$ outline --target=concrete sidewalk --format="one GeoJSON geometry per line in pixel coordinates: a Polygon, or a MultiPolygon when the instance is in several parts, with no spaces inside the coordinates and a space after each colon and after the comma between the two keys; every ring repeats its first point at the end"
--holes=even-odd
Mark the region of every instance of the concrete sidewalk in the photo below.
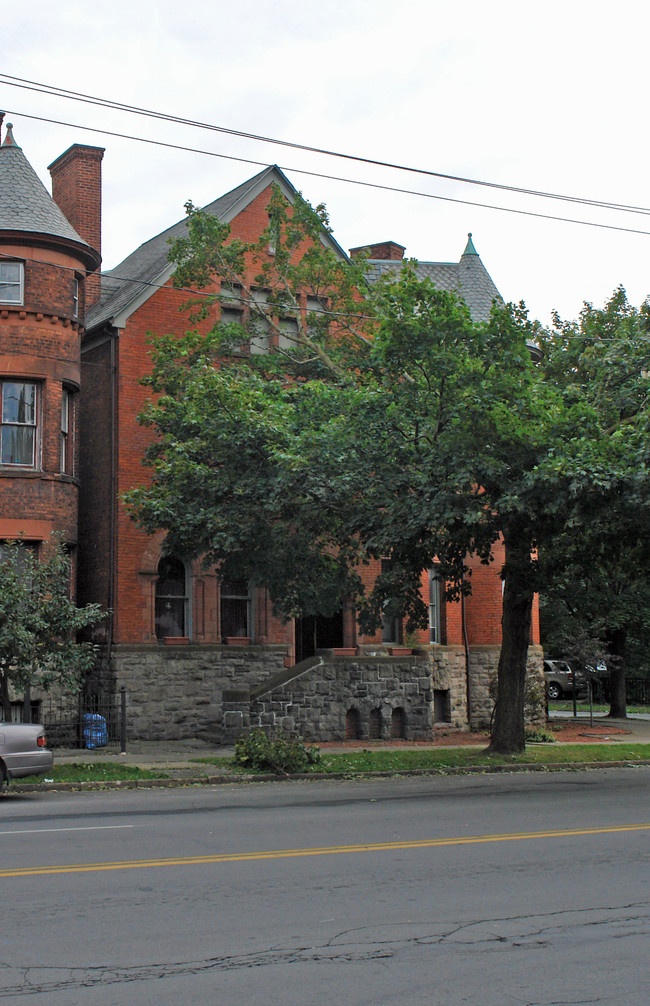
{"type": "MultiPolygon", "coordinates": [[[[171,773],[175,778],[210,777],[228,772],[225,765],[221,768],[213,762],[206,764],[201,762],[202,758],[219,759],[231,757],[234,753],[234,746],[219,746],[197,739],[184,739],[171,741],[151,741],[135,740],[127,743],[127,751],[122,755],[117,747],[108,747],[90,750],[80,749],[54,749],[55,764],[84,763],[98,763],[114,761],[148,770],[158,769],[166,774],[171,773]]],[[[611,727],[612,733],[605,733],[606,741],[599,732],[602,743],[614,745],[621,742],[650,743],[650,718],[632,717],[625,720],[614,720],[600,714],[593,717],[594,725],[611,727]]],[[[327,752],[343,752],[363,747],[389,749],[396,745],[386,742],[365,741],[327,745],[327,752]]],[[[407,742],[398,742],[401,749],[412,747],[418,749],[445,746],[442,738],[430,745],[419,743],[411,745],[407,742]]],[[[577,722],[584,727],[584,743],[590,743],[589,731],[590,722],[587,714],[579,716],[577,722]]],[[[567,722],[567,716],[558,716],[558,724],[567,722]]],[[[551,717],[548,727],[552,730],[555,717],[551,717]]],[[[452,746],[464,746],[455,739],[452,746]]]]}

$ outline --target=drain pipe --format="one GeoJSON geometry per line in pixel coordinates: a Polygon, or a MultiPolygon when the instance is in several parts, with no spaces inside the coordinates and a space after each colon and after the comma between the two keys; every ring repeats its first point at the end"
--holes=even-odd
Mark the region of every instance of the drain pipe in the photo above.
{"type": "MultiPolygon", "coordinates": [[[[466,613],[465,594],[463,590],[461,592],[461,606],[462,628],[466,667],[466,693],[467,715],[468,726],[471,731],[472,725],[471,699],[472,695],[470,671],[470,656],[468,636],[467,632],[466,613]]],[[[464,572],[461,582],[461,588],[464,588],[464,572]]]]}

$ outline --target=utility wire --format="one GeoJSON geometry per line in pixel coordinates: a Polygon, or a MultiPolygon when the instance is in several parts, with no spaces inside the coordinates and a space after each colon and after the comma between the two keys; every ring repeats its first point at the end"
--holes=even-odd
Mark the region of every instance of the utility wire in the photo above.
{"type": "Polygon", "coordinates": [[[0,73],[0,81],[10,86],[120,111],[233,136],[361,163],[411,173],[514,193],[631,213],[650,214],[650,208],[532,189],[449,174],[317,147],[220,126],[99,97],[9,75],[0,73]]]}
{"type": "MultiPolygon", "coordinates": [[[[384,191],[408,195],[456,204],[488,209],[550,221],[568,223],[620,232],[650,236],[650,231],[634,228],[526,210],[445,196],[441,195],[327,174],[304,169],[277,165],[285,172],[349,184],[384,191]]],[[[265,162],[171,143],[73,123],[13,110],[4,114],[16,115],[32,120],[49,123],[104,135],[186,152],[199,154],[260,167],[268,166],[265,162]]],[[[650,213],[650,210],[628,208],[629,212],[650,213]]],[[[614,204],[609,204],[609,208],[614,208],[614,204]]],[[[605,208],[607,204],[598,204],[605,208]]]]}

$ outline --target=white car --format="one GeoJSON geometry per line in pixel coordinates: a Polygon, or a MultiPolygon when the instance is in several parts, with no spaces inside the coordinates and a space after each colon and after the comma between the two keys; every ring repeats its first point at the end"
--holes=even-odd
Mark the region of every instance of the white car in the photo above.
{"type": "Polygon", "coordinates": [[[0,722],[0,786],[11,779],[44,774],[51,770],[53,762],[53,754],[48,748],[43,726],[39,724],[24,724],[0,722]]]}

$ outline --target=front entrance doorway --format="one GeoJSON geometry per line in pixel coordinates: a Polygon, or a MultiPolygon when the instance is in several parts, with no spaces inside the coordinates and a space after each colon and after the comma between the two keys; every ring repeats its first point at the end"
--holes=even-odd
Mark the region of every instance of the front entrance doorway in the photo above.
{"type": "Polygon", "coordinates": [[[296,662],[301,661],[315,655],[317,649],[325,649],[343,646],[343,611],[341,609],[332,616],[314,615],[297,619],[295,625],[296,653],[296,662]]]}

